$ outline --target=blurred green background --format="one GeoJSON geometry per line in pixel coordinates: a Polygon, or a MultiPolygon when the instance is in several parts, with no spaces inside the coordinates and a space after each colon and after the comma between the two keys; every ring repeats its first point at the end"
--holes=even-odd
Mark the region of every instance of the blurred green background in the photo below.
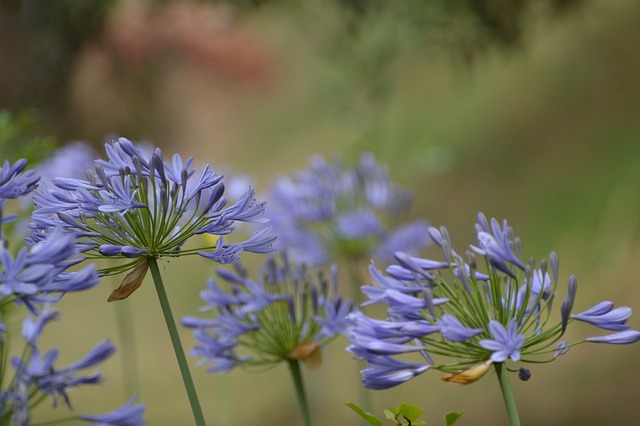
{"type": "MultiPolygon", "coordinates": [[[[639,4],[633,1],[579,0],[459,0],[385,0],[72,1],[1,0],[0,5],[0,110],[0,158],[40,160],[46,148],[81,138],[100,150],[105,139],[116,134],[135,140],[151,140],[168,154],[195,155],[196,161],[250,175],[259,191],[265,191],[274,177],[304,167],[310,155],[341,153],[351,164],[366,150],[388,165],[395,181],[415,191],[413,215],[447,227],[458,249],[473,242],[473,225],[477,211],[508,220],[524,243],[524,255],[540,259],[554,249],[560,257],[562,281],[575,272],[579,283],[577,311],[606,298],[640,309],[640,105],[639,4]]],[[[154,291],[149,281],[123,304],[107,304],[105,299],[118,282],[105,281],[98,289],[64,298],[62,319],[46,331],[49,344],[62,347],[63,360],[74,360],[103,338],[110,337],[121,350],[105,367],[106,384],[98,388],[71,394],[77,412],[109,410],[127,399],[130,389],[122,376],[134,376],[151,425],[191,424],[191,414],[154,291]],[[135,334],[135,348],[122,347],[116,326],[119,317],[135,334]]],[[[512,381],[524,425],[636,425],[640,414],[639,346],[582,346],[550,364],[533,367],[530,382],[512,381]]],[[[237,371],[219,377],[192,368],[208,422],[217,425],[296,425],[300,421],[285,366],[258,374],[237,371]]],[[[425,374],[393,390],[374,392],[375,411],[406,401],[424,407],[429,424],[438,425],[447,411],[467,410],[460,425],[504,425],[506,418],[495,374],[464,388],[443,383],[436,374],[425,374]]],[[[312,412],[318,425],[358,425],[358,418],[341,404],[359,399],[357,366],[344,351],[345,338],[328,348],[321,370],[305,372],[312,412]]],[[[176,316],[193,315],[200,302],[198,295],[213,267],[203,260],[185,258],[163,263],[176,316]]],[[[569,333],[577,339],[598,331],[576,323],[569,333]]],[[[189,331],[182,330],[186,348],[193,344],[189,331]]],[[[44,407],[38,418],[48,420],[52,414],[44,407]]],[[[640,328],[637,316],[631,318],[632,328],[640,328]]]]}

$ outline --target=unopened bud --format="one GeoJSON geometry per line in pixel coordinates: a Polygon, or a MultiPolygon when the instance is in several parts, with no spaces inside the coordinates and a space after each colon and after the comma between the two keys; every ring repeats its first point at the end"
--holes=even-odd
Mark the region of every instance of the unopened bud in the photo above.
{"type": "Polygon", "coordinates": [[[492,364],[492,362],[490,359],[478,364],[477,364],[466,370],[460,372],[454,373],[450,373],[442,376],[442,380],[446,381],[452,384],[459,385],[465,385],[473,383],[477,381],[483,377],[488,371],[492,364]]]}

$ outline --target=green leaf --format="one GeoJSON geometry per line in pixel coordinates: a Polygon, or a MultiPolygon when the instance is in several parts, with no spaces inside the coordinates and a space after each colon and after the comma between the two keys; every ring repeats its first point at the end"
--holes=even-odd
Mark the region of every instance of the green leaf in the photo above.
{"type": "Polygon", "coordinates": [[[462,412],[452,412],[448,413],[445,417],[445,426],[453,426],[457,421],[464,413],[464,411],[462,412]]]}
{"type": "Polygon", "coordinates": [[[389,409],[385,409],[383,412],[385,416],[388,420],[393,420],[395,421],[397,416],[399,413],[398,409],[394,407],[390,407],[389,409]]]}
{"type": "Polygon", "coordinates": [[[413,423],[424,413],[424,410],[421,408],[411,404],[403,402],[399,408],[399,413],[403,415],[408,420],[413,423]]]}
{"type": "Polygon", "coordinates": [[[345,405],[349,407],[364,419],[372,426],[383,426],[382,422],[376,417],[372,413],[366,412],[355,403],[345,403],[345,405]]]}

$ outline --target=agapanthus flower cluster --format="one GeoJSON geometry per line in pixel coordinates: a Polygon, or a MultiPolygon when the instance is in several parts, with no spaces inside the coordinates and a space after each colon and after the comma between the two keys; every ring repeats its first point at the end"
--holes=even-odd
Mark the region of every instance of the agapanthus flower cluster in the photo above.
{"type": "Polygon", "coordinates": [[[378,164],[371,153],[362,154],[359,164],[352,168],[345,168],[341,159],[336,157],[331,163],[320,157],[312,157],[307,169],[297,172],[293,177],[277,179],[269,194],[270,204],[268,214],[278,238],[278,246],[286,249],[296,260],[312,265],[320,265],[339,260],[368,260],[372,258],[390,261],[395,251],[402,250],[416,252],[429,243],[426,222],[420,221],[400,225],[411,207],[412,195],[391,182],[386,168],[378,164]]]}
{"type": "Polygon", "coordinates": [[[75,239],[70,235],[64,234],[60,228],[56,228],[43,239],[31,247],[24,246],[18,249],[17,254],[13,256],[7,243],[0,245],[0,307],[13,302],[24,303],[32,313],[37,314],[39,307],[45,303],[52,303],[58,300],[64,293],[82,291],[96,286],[99,282],[98,275],[93,265],[72,271],[67,270],[81,261],[75,239]]]}
{"type": "Polygon", "coordinates": [[[224,237],[233,231],[235,222],[265,222],[262,217],[265,204],[256,202],[253,189],[249,188],[237,202],[229,206],[224,196],[225,187],[221,177],[206,165],[199,173],[192,166],[193,158],[184,159],[176,153],[169,162],[165,162],[161,149],[156,149],[149,157],[128,140],[121,138],[105,146],[108,160],[95,160],[95,168],[87,173],[87,179],[59,178],[53,180],[53,188],[44,188],[33,196],[36,207],[31,225],[34,230],[32,241],[37,242],[46,237],[54,228],[59,227],[75,236],[81,249],[88,258],[110,257],[128,259],[127,263],[100,271],[106,274],[134,270],[134,275],[127,286],[111,297],[118,299],[125,298],[138,287],[146,270],[146,259],[198,254],[220,263],[234,262],[243,251],[258,253],[271,252],[274,238],[266,228],[245,241],[228,244],[224,237]],[[181,249],[187,240],[198,234],[209,234],[217,238],[214,246],[191,249],[181,249]]]}
{"type": "MultiPolygon", "coordinates": [[[[47,397],[51,398],[54,408],[63,405],[72,411],[72,406],[68,391],[77,387],[102,383],[105,379],[98,373],[81,374],[82,370],[93,368],[105,361],[114,353],[116,348],[110,341],[106,340],[91,349],[82,359],[62,367],[58,366],[59,351],[55,348],[42,353],[38,346],[38,341],[46,324],[58,318],[60,313],[46,308],[38,317],[28,317],[23,321],[22,332],[26,345],[21,357],[13,356],[10,361],[14,371],[13,377],[6,387],[0,391],[0,423],[23,426],[31,423],[31,411],[47,397]]],[[[140,404],[134,406],[130,400],[127,404],[111,412],[99,415],[81,415],[68,418],[103,425],[125,426],[146,424],[142,417],[144,406],[140,404]]],[[[4,353],[6,349],[7,344],[2,338],[1,346],[4,353]]],[[[3,368],[4,375],[8,372],[3,368]]]]}
{"type": "MultiPolygon", "coordinates": [[[[37,314],[41,305],[55,302],[64,293],[85,290],[98,284],[98,276],[92,265],[73,271],[68,270],[81,261],[74,237],[63,233],[60,227],[53,229],[35,244],[30,247],[23,246],[16,249],[14,256],[8,240],[1,236],[5,234],[0,231],[0,307],[10,303],[25,304],[33,314],[37,314]]],[[[12,165],[7,161],[0,174],[0,209],[6,205],[7,200],[26,196],[35,189],[39,178],[30,170],[25,171],[26,160],[20,160],[12,165]]],[[[0,223],[1,230],[4,223],[0,223]]]]}
{"type": "MultiPolygon", "coordinates": [[[[441,261],[412,257],[403,253],[395,253],[397,263],[388,267],[386,276],[372,264],[369,272],[376,284],[361,287],[370,300],[363,305],[379,303],[387,305],[387,318],[383,320],[369,318],[360,311],[349,315],[349,351],[368,362],[362,373],[364,386],[374,389],[386,389],[400,384],[430,369],[446,373],[442,379],[457,384],[471,383],[482,377],[494,363],[530,363],[550,362],[573,346],[585,342],[627,344],[640,341],[640,332],[630,329],[626,322],[631,314],[630,307],[615,307],[612,301],[604,301],[581,313],[571,315],[576,300],[577,280],[572,274],[557,316],[552,309],[558,293],[559,261],[555,252],[536,266],[534,260],[522,261],[522,244],[505,221],[501,224],[495,218],[488,222],[484,215],[479,214],[476,229],[477,245],[471,245],[464,257],[453,250],[446,227],[429,229],[432,239],[442,250],[444,257],[441,261]],[[569,324],[576,319],[615,333],[587,338],[571,344],[562,339],[569,324]],[[406,354],[414,354],[410,359],[400,359],[406,354]]],[[[521,379],[527,380],[531,373],[527,368],[510,368],[518,372],[521,379]]]]}
{"type": "MultiPolygon", "coordinates": [[[[56,348],[41,352],[38,341],[46,325],[60,316],[52,307],[65,293],[85,290],[98,284],[98,276],[92,264],[82,268],[68,269],[82,261],[74,236],[63,232],[60,227],[55,227],[30,247],[22,246],[15,250],[1,231],[0,233],[0,344],[0,423],[22,426],[31,424],[31,411],[50,396],[55,407],[63,405],[71,409],[68,390],[80,386],[102,383],[103,377],[95,372],[84,376],[80,371],[99,365],[113,354],[115,347],[108,341],[99,344],[80,360],[62,367],[58,366],[59,352],[56,348]],[[18,311],[6,308],[14,304],[27,307],[31,315],[23,321],[22,334],[25,344],[20,356],[10,356],[4,316],[15,315],[18,311]],[[9,360],[13,369],[13,375],[7,367],[9,360]]],[[[36,186],[39,178],[33,171],[25,171],[26,161],[21,159],[12,165],[7,161],[0,172],[0,209],[5,207],[7,200],[28,196],[36,186]]],[[[99,415],[75,416],[68,418],[96,424],[120,426],[145,424],[142,418],[143,405],[134,405],[131,401],[124,406],[112,412],[99,415]]],[[[5,215],[5,221],[0,222],[0,227],[8,222],[5,215]]]]}
{"type": "Polygon", "coordinates": [[[200,297],[208,304],[201,310],[213,312],[212,318],[185,317],[181,324],[194,329],[197,346],[191,351],[191,355],[202,358],[201,364],[212,364],[209,371],[216,372],[225,372],[237,367],[251,367],[272,366],[284,361],[303,361],[312,366],[316,366],[320,360],[322,348],[336,336],[346,331],[346,317],[354,308],[350,301],[344,300],[337,294],[335,269],[327,276],[321,273],[313,274],[303,265],[293,266],[284,256],[281,262],[272,257],[267,260],[258,282],[248,278],[246,271],[236,262],[234,273],[224,269],[218,269],[217,274],[229,287],[228,292],[214,280],[210,279],[200,297]]]}
{"type": "MultiPolygon", "coordinates": [[[[90,168],[95,157],[95,153],[91,146],[84,142],[79,141],[75,141],[55,150],[51,151],[49,156],[40,163],[36,165],[34,170],[27,172],[38,177],[37,188],[50,187],[54,178],[64,177],[65,178],[77,178],[85,176],[87,169],[90,168]]],[[[20,220],[12,230],[14,237],[24,238],[30,234],[29,223],[33,207],[33,201],[32,196],[33,192],[30,192],[20,197],[19,211],[15,216],[20,216],[20,220]]]]}
{"type": "MultiPolygon", "coordinates": [[[[12,199],[16,199],[34,190],[40,178],[35,173],[33,170],[25,170],[27,162],[24,158],[12,164],[6,159],[0,170],[0,226],[5,223],[8,223],[16,219],[17,215],[5,215],[4,212],[7,200],[12,199]]],[[[2,237],[3,233],[0,233],[0,237],[2,237]]]]}

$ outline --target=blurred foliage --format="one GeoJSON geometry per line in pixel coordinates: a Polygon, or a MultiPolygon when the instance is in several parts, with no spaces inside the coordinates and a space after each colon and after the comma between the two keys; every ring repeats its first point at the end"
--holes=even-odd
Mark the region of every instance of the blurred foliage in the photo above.
{"type": "Polygon", "coordinates": [[[26,108],[42,108],[51,120],[50,125],[55,128],[57,123],[49,115],[59,118],[64,111],[70,75],[77,55],[87,43],[100,34],[105,17],[116,0],[94,0],[90,1],[70,0],[43,1],[38,0],[1,0],[0,5],[0,108],[10,108],[15,111],[26,108]]]}
{"type": "Polygon", "coordinates": [[[21,158],[26,158],[31,165],[36,164],[45,158],[56,147],[56,138],[41,136],[37,116],[34,111],[27,110],[14,114],[6,110],[0,110],[0,161],[8,160],[13,162],[21,158]]]}
{"type": "MultiPolygon", "coordinates": [[[[399,2],[394,2],[383,0],[330,0],[321,2],[316,2],[316,6],[329,7],[339,7],[340,13],[344,18],[344,29],[353,34],[360,31],[363,23],[373,14],[394,14],[394,11],[401,12],[395,16],[403,18],[399,27],[415,26],[427,30],[434,25],[451,29],[456,27],[460,20],[469,20],[478,31],[474,41],[479,46],[485,46],[490,43],[497,43],[505,45],[512,45],[520,42],[526,17],[531,8],[543,5],[558,14],[581,2],[583,0],[545,0],[535,5],[524,0],[466,0],[455,2],[443,0],[410,0],[399,2]]],[[[208,0],[214,4],[227,4],[246,13],[258,8],[277,7],[294,7],[306,2],[288,0],[208,0]]]]}
{"type": "MultiPolygon", "coordinates": [[[[342,83],[350,85],[355,98],[347,102],[350,108],[363,109],[375,108],[379,100],[389,94],[398,58],[411,54],[429,55],[432,51],[445,52],[456,61],[470,65],[494,45],[512,49],[522,45],[528,18],[542,9],[552,16],[557,16],[582,0],[548,0],[532,3],[521,0],[489,0],[485,1],[409,0],[403,1],[365,0],[325,0],[300,2],[287,0],[205,0],[199,3],[228,7],[235,22],[243,22],[265,14],[281,14],[292,17],[299,23],[299,36],[306,38],[331,62],[343,70],[342,83]]],[[[0,107],[16,110],[24,108],[42,108],[52,130],[67,137],[78,137],[82,127],[75,126],[69,119],[68,104],[70,79],[82,53],[89,45],[101,45],[108,50],[113,48],[113,37],[105,30],[114,11],[128,2],[113,0],[80,1],[76,0],[62,0],[51,2],[36,0],[3,0],[0,4],[0,107]]],[[[112,78],[122,86],[125,109],[142,134],[152,131],[155,120],[145,106],[158,100],[153,94],[160,83],[153,75],[172,61],[175,38],[168,39],[157,28],[174,25],[181,17],[162,12],[198,2],[168,1],[149,2],[131,1],[132,9],[148,9],[148,16],[141,16],[143,25],[127,35],[130,47],[146,49],[155,43],[161,43],[160,51],[165,57],[161,62],[146,55],[147,64],[141,69],[129,60],[122,61],[122,51],[111,51],[110,57],[112,78]],[[158,16],[162,22],[160,27],[149,26],[158,16]]],[[[113,31],[127,33],[127,20],[119,19],[111,23],[113,31]]],[[[178,42],[183,57],[194,53],[192,47],[178,42]]],[[[219,68],[232,59],[224,58],[216,63],[219,68]]],[[[123,122],[122,127],[128,131],[133,125],[123,122]]],[[[220,36],[213,36],[210,43],[220,36]]]]}

